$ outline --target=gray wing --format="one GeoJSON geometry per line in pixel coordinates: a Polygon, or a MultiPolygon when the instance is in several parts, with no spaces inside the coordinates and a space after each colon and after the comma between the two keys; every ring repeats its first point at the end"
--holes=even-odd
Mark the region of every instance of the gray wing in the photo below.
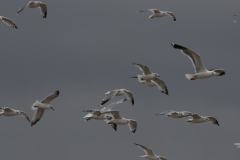
{"type": "Polygon", "coordinates": [[[207,116],[207,117],[211,123],[215,124],[219,126],[219,123],[216,118],[209,116],[207,116]]]}
{"type": "Polygon", "coordinates": [[[201,58],[199,54],[189,49],[179,45],[175,44],[172,43],[172,46],[176,49],[177,49],[181,50],[184,54],[188,56],[192,62],[195,69],[195,71],[196,73],[203,72],[207,71],[203,64],[201,60],[201,58]]]}
{"type": "Polygon", "coordinates": [[[125,95],[131,100],[132,104],[133,107],[134,104],[134,99],[133,95],[130,91],[126,90],[125,91],[125,95]]]}
{"type": "Polygon", "coordinates": [[[143,65],[139,64],[133,63],[135,66],[139,67],[139,68],[143,73],[144,75],[153,73],[149,70],[148,66],[143,65]]]}
{"type": "Polygon", "coordinates": [[[175,18],[174,19],[175,22],[176,20],[176,19],[173,13],[171,12],[166,12],[168,16],[175,18]]]}
{"type": "Polygon", "coordinates": [[[106,107],[104,107],[99,111],[103,112],[105,111],[109,111],[116,105],[122,103],[125,101],[129,100],[127,99],[122,99],[116,102],[114,102],[110,104],[106,107]]]}
{"type": "Polygon", "coordinates": [[[18,29],[16,25],[12,22],[13,21],[5,17],[2,17],[2,21],[9,26],[10,26],[14,28],[18,29]]]}
{"type": "Polygon", "coordinates": [[[108,91],[108,92],[104,94],[108,95],[104,98],[99,106],[101,106],[108,102],[109,100],[115,96],[118,90],[111,90],[113,91],[108,91]]]}
{"type": "Polygon", "coordinates": [[[27,119],[30,123],[31,122],[29,118],[25,112],[21,111],[19,111],[20,115],[27,119]]]}
{"type": "Polygon", "coordinates": [[[192,113],[188,111],[178,111],[184,115],[189,116],[193,115],[192,114],[192,113]]]}
{"type": "Polygon", "coordinates": [[[35,113],[32,120],[31,125],[32,127],[34,125],[40,120],[44,113],[44,109],[42,109],[38,108],[35,112],[35,113]]]}
{"type": "Polygon", "coordinates": [[[136,131],[137,127],[137,122],[134,120],[130,120],[130,122],[128,124],[130,129],[133,133],[133,135],[136,131]]]}
{"type": "Polygon", "coordinates": [[[154,114],[157,115],[166,115],[166,116],[174,112],[175,112],[177,111],[170,110],[168,111],[166,111],[159,114],[154,114]]]}
{"type": "Polygon", "coordinates": [[[56,91],[45,98],[40,102],[43,103],[44,103],[48,104],[54,99],[59,96],[60,91],[59,93],[59,91],[60,90],[56,91]]]}
{"type": "Polygon", "coordinates": [[[147,155],[154,156],[154,155],[151,149],[148,148],[144,146],[134,143],[136,145],[140,148],[144,150],[147,155]]]}
{"type": "Polygon", "coordinates": [[[86,112],[91,113],[99,110],[83,110],[83,112],[86,112]]]}
{"type": "Polygon", "coordinates": [[[218,73],[220,77],[221,76],[222,76],[226,74],[224,70],[220,68],[216,68],[214,69],[209,69],[209,71],[213,71],[218,73]]]}
{"type": "Polygon", "coordinates": [[[47,13],[47,5],[43,3],[41,3],[39,7],[40,8],[40,12],[41,12],[43,18],[46,19],[47,13]]]}
{"type": "Polygon", "coordinates": [[[233,144],[237,146],[237,148],[240,148],[240,143],[235,143],[233,144]]]}
{"type": "Polygon", "coordinates": [[[113,123],[114,124],[110,124],[115,131],[117,131],[117,124],[113,123]]]}
{"type": "Polygon", "coordinates": [[[195,119],[200,119],[201,118],[198,114],[194,113],[195,114],[191,114],[190,116],[195,119]]]}
{"type": "Polygon", "coordinates": [[[159,156],[160,159],[163,160],[168,160],[164,157],[159,156]]]}
{"type": "Polygon", "coordinates": [[[122,118],[119,113],[119,111],[107,111],[102,113],[103,114],[109,114],[115,119],[122,119],[122,118]]]}
{"type": "Polygon", "coordinates": [[[155,14],[160,13],[160,11],[156,9],[147,9],[138,11],[139,12],[151,11],[152,12],[155,14]]]}
{"type": "Polygon", "coordinates": [[[5,107],[2,109],[6,112],[12,112],[13,110],[7,107],[5,107]]]}
{"type": "Polygon", "coordinates": [[[168,94],[168,89],[166,85],[162,80],[158,78],[153,78],[155,79],[151,80],[154,84],[155,83],[161,92],[166,94],[167,96],[168,94]]]}
{"type": "Polygon", "coordinates": [[[17,13],[18,15],[26,6],[30,5],[28,4],[32,2],[31,1],[27,3],[22,7],[21,7],[17,13]]]}

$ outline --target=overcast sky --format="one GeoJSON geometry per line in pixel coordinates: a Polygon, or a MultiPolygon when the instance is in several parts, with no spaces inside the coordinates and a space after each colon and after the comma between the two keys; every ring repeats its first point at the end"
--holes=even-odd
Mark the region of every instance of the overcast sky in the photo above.
{"type": "MultiPolygon", "coordinates": [[[[28,1],[22,0],[0,0],[0,15],[10,18],[20,29],[14,29],[0,22],[0,46],[1,50],[0,67],[1,82],[0,89],[0,107],[8,107],[21,110],[27,113],[31,120],[34,113],[30,106],[37,100],[41,100],[56,90],[60,90],[60,96],[51,102],[55,110],[46,110],[40,122],[31,127],[27,120],[19,116],[10,117],[0,116],[1,159],[8,160],[64,160],[68,159],[79,160],[139,160],[145,153],[133,143],[137,143],[151,148],[156,155],[165,157],[169,160],[227,160],[239,160],[240,152],[233,144],[240,141],[239,71],[240,17],[234,17],[233,14],[240,14],[239,5],[239,0],[137,0],[48,0],[42,1],[47,4],[48,12],[46,22],[42,17],[38,8],[32,9],[26,8],[17,16],[16,12],[28,1]],[[130,102],[123,103],[115,107],[123,117],[136,120],[139,125],[134,136],[126,125],[119,125],[117,133],[103,121],[91,120],[85,123],[83,118],[86,114],[81,110],[90,109],[100,109],[99,105],[106,91],[123,88],[132,91],[136,104],[132,107],[130,102]],[[170,43],[175,43],[191,49],[199,53],[206,68],[223,68],[226,72],[225,76],[190,81],[186,79],[185,73],[194,74],[194,69],[189,59],[179,51],[172,47],[170,43]],[[162,94],[157,87],[149,87],[140,83],[135,79],[127,78],[142,73],[133,63],[139,63],[147,66],[154,72],[158,73],[169,89],[169,95],[162,94]],[[219,121],[220,126],[214,125],[208,122],[190,125],[185,119],[176,119],[153,115],[167,110],[186,110],[204,116],[213,116],[219,121]],[[139,10],[152,8],[173,12],[177,20],[175,24],[171,17],[148,19],[152,12],[136,13],[139,10]]],[[[114,97],[107,105],[124,97],[114,97]]]]}

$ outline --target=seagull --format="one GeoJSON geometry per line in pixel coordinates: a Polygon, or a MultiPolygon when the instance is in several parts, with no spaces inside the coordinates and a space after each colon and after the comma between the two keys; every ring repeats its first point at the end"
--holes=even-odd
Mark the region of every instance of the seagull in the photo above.
{"type": "Polygon", "coordinates": [[[116,102],[114,102],[110,104],[106,107],[104,107],[100,110],[95,109],[91,110],[83,110],[83,112],[88,112],[88,114],[84,117],[82,118],[85,118],[85,121],[92,120],[90,119],[101,120],[105,120],[105,119],[109,120],[113,118],[110,115],[106,114],[101,114],[101,112],[110,111],[111,111],[111,109],[116,105],[124,102],[129,99],[122,99],[116,102]]]}
{"type": "Polygon", "coordinates": [[[240,148],[240,143],[234,143],[234,146],[235,144],[237,148],[240,148]]]}
{"type": "Polygon", "coordinates": [[[139,144],[133,143],[136,145],[143,150],[144,150],[144,151],[147,155],[140,156],[140,157],[144,157],[151,160],[168,160],[166,158],[159,156],[155,155],[152,151],[152,150],[146,147],[139,144]]]}
{"type": "Polygon", "coordinates": [[[204,66],[201,60],[201,59],[200,55],[192,50],[189,49],[185,47],[181,46],[177,44],[172,43],[172,46],[176,49],[183,51],[181,52],[188,56],[191,60],[195,69],[196,74],[186,74],[186,78],[190,80],[200,79],[207,78],[213,76],[221,76],[225,75],[225,71],[222,69],[213,69],[207,70],[204,66]]]}
{"type": "Polygon", "coordinates": [[[120,96],[124,94],[131,100],[132,104],[133,107],[134,103],[134,99],[133,94],[129,91],[125,89],[114,89],[116,90],[109,91],[104,94],[108,95],[104,98],[99,106],[101,106],[108,102],[109,100],[115,96],[120,96]]]}
{"type": "Polygon", "coordinates": [[[0,108],[1,109],[2,109],[2,113],[1,111],[0,116],[2,115],[7,116],[13,116],[18,115],[22,116],[28,120],[30,123],[30,120],[26,113],[22,111],[18,110],[11,109],[7,107],[3,107],[3,108],[0,108]]]}
{"type": "Polygon", "coordinates": [[[143,75],[137,75],[137,77],[129,77],[132,78],[138,78],[138,81],[143,84],[145,84],[151,87],[153,86],[157,86],[161,92],[166,94],[167,96],[168,94],[168,90],[166,85],[162,80],[158,78],[160,76],[156,73],[152,73],[148,67],[148,66],[143,65],[134,63],[132,64],[136,66],[143,72],[143,75]]]}
{"type": "Polygon", "coordinates": [[[26,4],[21,8],[19,10],[17,13],[18,14],[26,7],[30,8],[34,8],[39,7],[40,8],[40,12],[41,12],[43,18],[46,19],[47,13],[47,5],[46,4],[39,1],[31,1],[26,4]]]}
{"type": "Polygon", "coordinates": [[[141,10],[137,12],[142,12],[149,11],[154,12],[152,13],[154,14],[149,17],[150,19],[155,18],[163,17],[164,16],[168,16],[173,17],[175,23],[176,21],[176,19],[173,13],[172,12],[164,11],[160,11],[156,9],[148,9],[144,10],[141,10]]]}
{"type": "Polygon", "coordinates": [[[16,25],[12,22],[13,21],[8,18],[1,16],[0,17],[0,21],[2,21],[9,26],[13,27],[14,28],[18,29],[16,25]]]}
{"type": "Polygon", "coordinates": [[[104,114],[110,114],[112,118],[113,119],[107,120],[106,121],[107,124],[112,124],[110,125],[115,126],[116,129],[117,127],[117,125],[123,125],[128,124],[130,129],[133,133],[133,135],[136,131],[137,127],[137,122],[134,120],[130,119],[126,119],[120,116],[119,111],[108,111],[101,113],[104,114]]]}
{"type": "Polygon", "coordinates": [[[197,123],[201,123],[209,121],[210,122],[219,126],[219,122],[214,117],[208,116],[199,116],[199,115],[195,113],[196,114],[193,114],[189,115],[193,118],[192,119],[188,119],[187,122],[197,123]]]}
{"type": "Polygon", "coordinates": [[[171,111],[166,111],[159,114],[155,114],[158,115],[165,115],[166,117],[179,118],[190,116],[192,113],[188,111],[177,111],[169,110],[171,111]]]}
{"type": "Polygon", "coordinates": [[[38,100],[32,105],[32,109],[35,110],[36,110],[31,123],[31,126],[35,125],[41,118],[43,116],[44,110],[48,110],[50,109],[54,110],[52,106],[48,104],[51,102],[51,101],[57,97],[58,97],[58,96],[60,92],[58,91],[60,90],[56,91],[45,98],[40,102],[38,100]]]}

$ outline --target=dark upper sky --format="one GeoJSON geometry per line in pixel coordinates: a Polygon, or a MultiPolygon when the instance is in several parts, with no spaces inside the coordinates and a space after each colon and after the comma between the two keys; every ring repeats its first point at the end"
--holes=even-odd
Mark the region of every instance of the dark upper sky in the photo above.
{"type": "MultiPolygon", "coordinates": [[[[60,90],[60,96],[51,102],[55,110],[47,110],[39,123],[32,127],[28,121],[21,117],[0,117],[1,135],[1,159],[8,160],[30,159],[39,160],[64,160],[68,159],[101,160],[137,160],[145,153],[132,143],[138,143],[151,148],[155,154],[173,160],[200,160],[204,159],[231,160],[239,160],[239,150],[232,144],[240,141],[239,115],[240,111],[239,100],[239,69],[240,17],[233,17],[234,14],[239,14],[239,0],[172,0],[168,1],[154,0],[89,0],[85,1],[73,0],[44,0],[48,8],[48,14],[45,22],[42,18],[38,8],[34,9],[25,8],[17,17],[16,12],[28,1],[22,0],[0,0],[1,15],[10,18],[20,29],[14,29],[0,22],[0,42],[1,50],[0,67],[1,83],[0,87],[1,107],[7,106],[11,108],[25,111],[32,120],[34,112],[30,107],[36,100],[40,100],[56,90],[60,90]],[[133,91],[136,106],[132,107],[129,101],[115,107],[123,117],[133,119],[139,123],[135,136],[131,133],[127,125],[119,126],[117,133],[103,121],[92,120],[85,123],[83,109],[99,109],[98,105],[104,97],[104,93],[109,90],[123,88],[133,91]],[[206,68],[223,68],[226,72],[225,76],[192,81],[185,79],[185,73],[194,73],[193,67],[189,59],[179,51],[172,48],[171,43],[179,44],[189,48],[199,53],[206,68]],[[155,87],[149,87],[139,83],[136,79],[127,78],[142,73],[132,62],[147,65],[154,72],[158,73],[168,86],[169,96],[163,94],[155,87]],[[177,110],[186,110],[204,116],[213,116],[218,119],[220,126],[209,123],[195,124],[191,125],[184,119],[176,119],[153,115],[170,109],[177,110]],[[151,8],[173,12],[178,20],[175,24],[171,17],[148,19],[152,12],[137,13],[136,11],[151,8]]],[[[116,97],[107,104],[124,97],[116,97]]]]}

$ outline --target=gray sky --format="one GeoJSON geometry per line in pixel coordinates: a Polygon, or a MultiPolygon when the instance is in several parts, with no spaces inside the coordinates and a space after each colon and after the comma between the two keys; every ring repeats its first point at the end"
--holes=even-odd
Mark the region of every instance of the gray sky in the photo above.
{"type": "MultiPolygon", "coordinates": [[[[14,29],[0,22],[0,44],[1,48],[0,69],[1,78],[0,93],[1,100],[0,105],[24,111],[32,118],[34,111],[30,107],[36,100],[40,100],[56,90],[60,90],[60,96],[51,102],[56,111],[46,111],[39,123],[32,127],[24,118],[18,116],[10,117],[0,116],[1,136],[1,159],[14,160],[25,159],[44,160],[64,160],[68,159],[101,160],[137,160],[145,153],[132,143],[139,143],[152,149],[154,153],[172,160],[200,160],[204,159],[233,160],[239,160],[239,150],[232,143],[240,142],[239,93],[239,67],[240,17],[233,17],[234,14],[239,14],[239,0],[179,0],[162,1],[158,0],[123,0],[119,1],[105,0],[90,0],[86,1],[72,0],[44,1],[48,6],[48,14],[45,22],[41,16],[39,10],[26,8],[16,17],[17,11],[28,1],[22,0],[0,0],[1,15],[9,18],[15,22],[19,29],[14,29]],[[85,123],[83,109],[99,109],[98,105],[104,97],[104,93],[109,90],[123,88],[133,91],[136,106],[132,107],[130,101],[115,107],[123,117],[133,119],[139,123],[135,136],[131,133],[127,125],[119,126],[117,133],[103,121],[92,120],[85,123]],[[180,52],[172,47],[171,43],[179,44],[189,48],[199,53],[206,68],[223,68],[226,72],[225,76],[192,81],[185,79],[185,73],[194,73],[193,67],[189,59],[180,52]],[[155,87],[149,87],[141,84],[135,79],[127,78],[142,73],[132,62],[147,65],[154,72],[158,73],[168,86],[169,96],[163,94],[155,87]],[[203,116],[213,116],[218,119],[220,126],[209,123],[195,124],[191,125],[184,119],[175,119],[162,116],[154,116],[154,114],[170,109],[177,110],[187,110],[203,116]],[[173,12],[178,20],[175,24],[171,17],[148,19],[152,12],[137,13],[136,11],[151,8],[173,12]]],[[[124,97],[114,97],[108,104],[124,97]]]]}

